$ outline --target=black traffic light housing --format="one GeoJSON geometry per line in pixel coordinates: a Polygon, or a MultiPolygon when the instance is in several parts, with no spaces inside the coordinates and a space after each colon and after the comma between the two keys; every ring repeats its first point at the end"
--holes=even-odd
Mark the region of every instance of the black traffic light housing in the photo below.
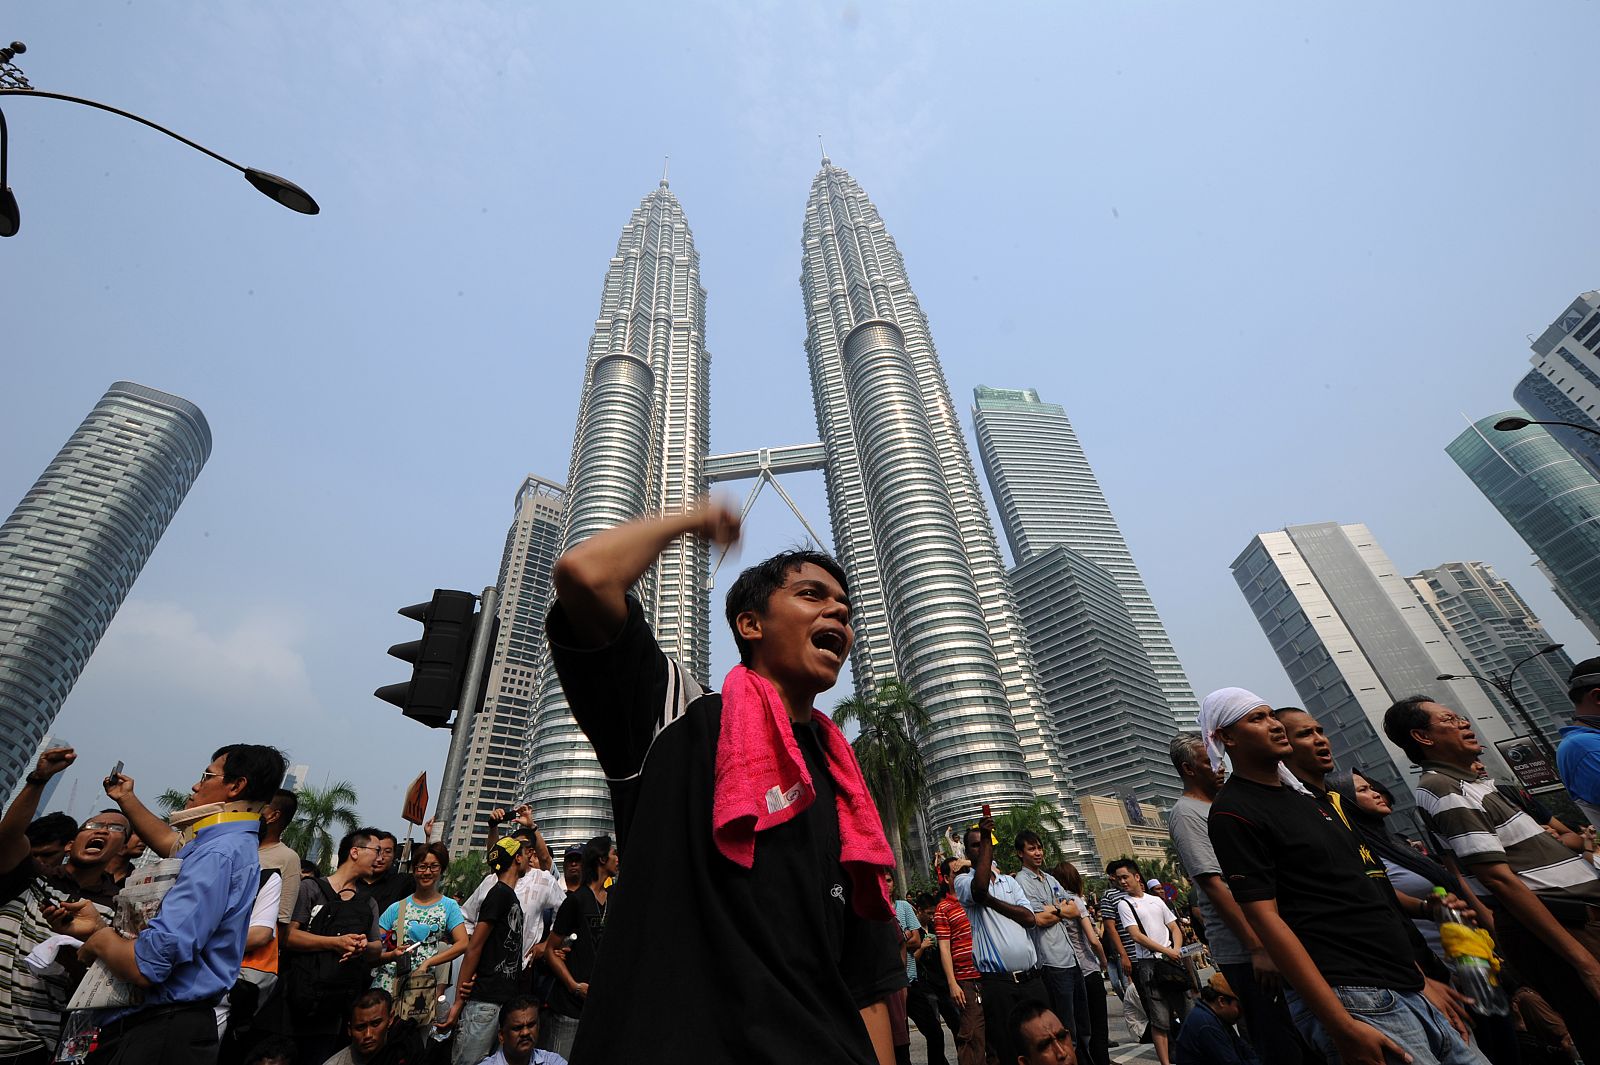
{"type": "Polygon", "coordinates": [[[404,715],[434,728],[449,728],[452,714],[459,704],[466,675],[477,617],[475,595],[464,591],[435,589],[431,601],[402,608],[397,613],[422,623],[423,631],[420,639],[394,645],[388,650],[389,655],[413,664],[412,677],[408,682],[383,686],[375,690],[374,695],[399,707],[404,715]]]}

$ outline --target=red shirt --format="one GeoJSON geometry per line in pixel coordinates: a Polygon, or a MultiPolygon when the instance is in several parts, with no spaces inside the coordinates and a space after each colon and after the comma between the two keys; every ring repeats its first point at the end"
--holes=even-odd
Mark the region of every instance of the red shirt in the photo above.
{"type": "Polygon", "coordinates": [[[934,912],[934,931],[940,940],[949,943],[955,978],[959,981],[976,980],[980,978],[973,957],[971,924],[964,909],[953,895],[947,895],[939,900],[934,912]]]}

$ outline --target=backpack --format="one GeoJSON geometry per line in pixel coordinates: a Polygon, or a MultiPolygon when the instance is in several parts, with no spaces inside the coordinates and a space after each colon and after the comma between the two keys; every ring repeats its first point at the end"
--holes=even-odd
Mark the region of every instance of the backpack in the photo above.
{"type": "MultiPolygon", "coordinates": [[[[351,1001],[367,986],[371,978],[371,968],[360,960],[341,963],[335,951],[319,950],[290,953],[287,969],[287,1001],[294,1016],[313,1018],[340,1015],[351,1001]]],[[[313,882],[324,900],[313,911],[304,931],[321,936],[338,936],[352,933],[369,934],[372,923],[371,899],[360,890],[348,901],[341,898],[325,878],[318,878],[313,882]]]]}

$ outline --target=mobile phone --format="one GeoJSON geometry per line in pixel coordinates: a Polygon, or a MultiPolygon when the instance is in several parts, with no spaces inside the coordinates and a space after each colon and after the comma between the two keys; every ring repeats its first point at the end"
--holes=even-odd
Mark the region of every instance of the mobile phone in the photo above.
{"type": "Polygon", "coordinates": [[[120,759],[114,765],[105,779],[106,784],[113,784],[121,774],[124,767],[124,762],[120,759]]]}
{"type": "Polygon", "coordinates": [[[981,813],[984,818],[992,817],[990,804],[984,803],[981,808],[981,813]]]}

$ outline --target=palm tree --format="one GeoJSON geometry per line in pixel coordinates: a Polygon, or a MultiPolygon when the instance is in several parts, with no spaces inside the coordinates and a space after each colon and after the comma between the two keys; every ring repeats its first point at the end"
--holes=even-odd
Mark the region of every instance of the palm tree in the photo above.
{"type": "Polygon", "coordinates": [[[165,815],[169,816],[186,805],[190,798],[190,793],[169,787],[161,793],[155,800],[157,805],[165,815]]]}
{"type": "Polygon", "coordinates": [[[1049,799],[1035,798],[1030,804],[1005,810],[995,816],[994,833],[999,842],[995,849],[995,859],[1005,873],[1015,873],[1020,867],[1020,860],[1016,854],[1013,844],[1018,834],[1029,829],[1039,837],[1044,849],[1046,867],[1052,867],[1065,857],[1060,846],[1060,839],[1068,833],[1060,810],[1049,799]]]}
{"type": "Polygon", "coordinates": [[[885,825],[895,860],[897,882],[903,890],[908,884],[905,869],[905,840],[914,813],[924,805],[927,789],[926,769],[917,740],[931,724],[925,710],[914,698],[908,686],[892,678],[881,683],[875,694],[849,697],[835,706],[831,716],[840,727],[853,722],[861,728],[853,747],[865,779],[885,825]]]}
{"type": "Polygon", "coordinates": [[[283,842],[304,857],[318,864],[325,874],[330,871],[335,849],[334,838],[330,830],[337,826],[341,835],[355,830],[359,825],[355,807],[358,796],[349,782],[339,781],[321,788],[306,786],[297,793],[298,809],[295,819],[283,833],[283,842]]]}

